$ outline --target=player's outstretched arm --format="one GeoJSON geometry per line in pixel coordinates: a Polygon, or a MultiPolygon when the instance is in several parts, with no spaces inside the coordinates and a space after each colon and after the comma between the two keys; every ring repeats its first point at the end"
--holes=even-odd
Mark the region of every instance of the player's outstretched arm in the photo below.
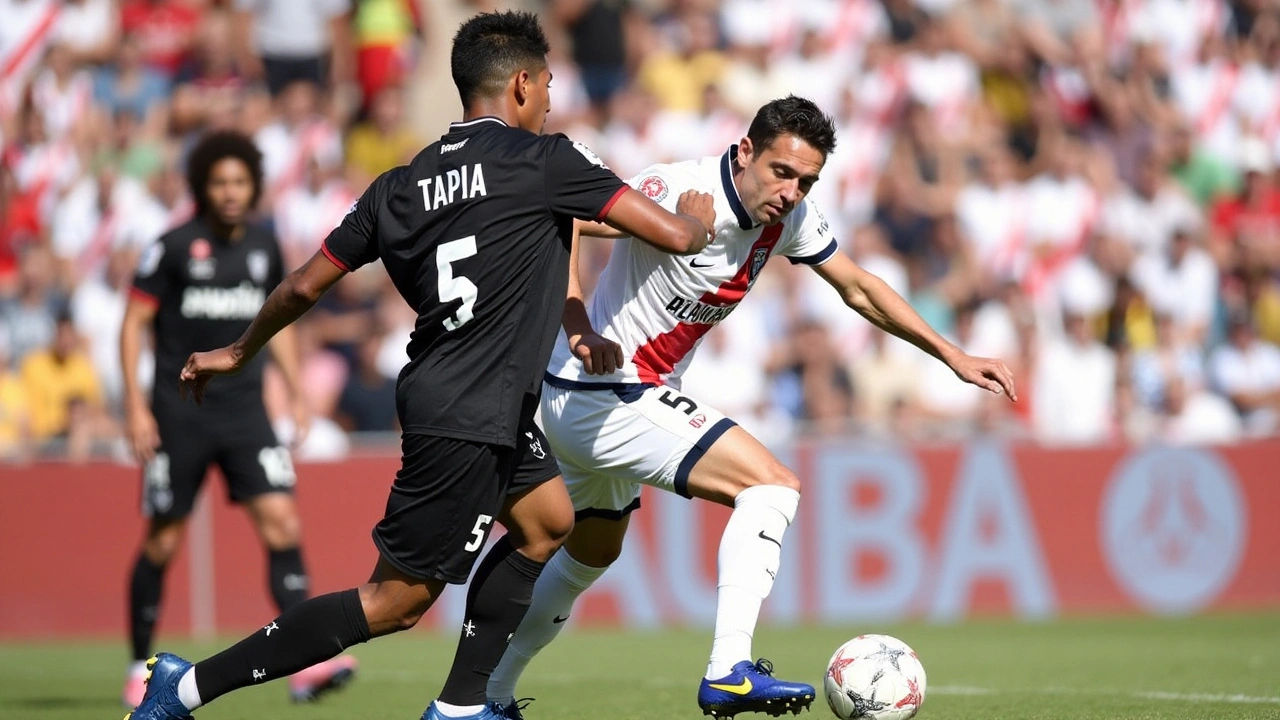
{"type": "Polygon", "coordinates": [[[579,271],[579,249],[581,240],[578,226],[575,222],[570,259],[569,281],[566,301],[562,317],[562,324],[571,350],[583,362],[585,371],[590,375],[611,374],[624,363],[621,346],[597,333],[593,327],[585,307],[585,296],[581,287],[579,271]]]}
{"type": "Polygon", "coordinates": [[[913,344],[947,364],[961,379],[997,394],[1004,392],[1014,402],[1017,398],[1012,373],[1004,363],[998,360],[970,356],[942,337],[899,295],[882,280],[859,266],[847,256],[837,253],[823,264],[814,266],[814,271],[839,292],[847,305],[878,327],[913,344]]]}
{"type": "Polygon", "coordinates": [[[212,351],[192,354],[181,372],[180,385],[183,396],[190,392],[197,402],[202,402],[205,386],[214,375],[235,374],[260,351],[273,336],[295,321],[314,305],[324,293],[346,274],[346,270],[340,268],[321,251],[316,253],[307,263],[287,276],[272,292],[244,334],[233,344],[212,351]]]}
{"type": "Polygon", "coordinates": [[[679,254],[699,254],[714,237],[715,213],[711,195],[690,190],[680,197],[677,214],[669,212],[640,192],[629,187],[611,207],[604,219],[608,225],[664,251],[679,254]]]}

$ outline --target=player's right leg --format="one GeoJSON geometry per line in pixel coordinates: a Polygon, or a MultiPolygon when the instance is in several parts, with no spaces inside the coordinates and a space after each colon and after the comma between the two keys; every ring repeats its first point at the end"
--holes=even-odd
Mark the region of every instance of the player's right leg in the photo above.
{"type": "Polygon", "coordinates": [[[372,533],[381,557],[369,582],[360,587],[306,599],[237,644],[195,665],[168,653],[148,661],[152,672],[143,702],[125,720],[180,720],[202,705],[234,690],[283,677],[331,658],[353,645],[413,627],[439,596],[446,584],[464,584],[503,502],[503,485],[499,466],[511,449],[436,436],[404,435],[402,467],[391,490],[384,516],[372,533]]]}
{"type": "Polygon", "coordinates": [[[184,432],[189,426],[161,410],[157,417],[162,444],[142,471],[142,511],[147,520],[147,528],[131,571],[128,598],[131,659],[121,698],[123,704],[130,708],[140,704],[145,693],[146,661],[151,657],[155,628],[161,609],[164,576],[169,563],[180,546],[185,533],[186,522],[214,453],[214,446],[198,433],[184,432]]]}

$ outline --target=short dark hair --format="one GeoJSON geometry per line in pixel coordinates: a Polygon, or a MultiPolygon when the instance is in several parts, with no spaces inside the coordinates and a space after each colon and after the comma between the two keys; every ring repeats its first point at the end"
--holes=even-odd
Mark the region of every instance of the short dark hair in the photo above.
{"type": "Polygon", "coordinates": [[[833,119],[822,111],[813,101],[793,95],[783,98],[775,99],[760,108],[751,123],[747,135],[756,153],[770,148],[777,137],[784,134],[794,135],[821,152],[825,157],[830,155],[836,147],[836,133],[833,119]]]}
{"type": "Polygon", "coordinates": [[[224,159],[233,158],[242,161],[248,169],[253,183],[253,194],[249,207],[255,207],[261,197],[263,185],[263,155],[251,138],[237,131],[225,130],[212,132],[205,135],[192,150],[187,160],[187,182],[194,201],[197,216],[203,216],[211,209],[207,189],[214,165],[224,159]]]}
{"type": "Polygon", "coordinates": [[[464,107],[478,97],[499,95],[510,77],[521,69],[531,70],[544,68],[550,47],[536,14],[519,11],[480,13],[462,24],[454,37],[451,55],[451,73],[464,107]]]}

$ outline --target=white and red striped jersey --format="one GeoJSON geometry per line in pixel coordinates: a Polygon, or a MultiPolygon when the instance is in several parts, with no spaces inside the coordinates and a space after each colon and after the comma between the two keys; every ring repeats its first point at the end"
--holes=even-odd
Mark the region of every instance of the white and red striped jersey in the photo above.
{"type": "Polygon", "coordinates": [[[548,369],[548,383],[566,387],[644,383],[679,386],[680,377],[705,334],[738,306],[771,256],[785,256],[797,264],[820,265],[837,253],[837,245],[821,212],[807,198],[776,225],[756,225],[742,204],[733,181],[731,164],[738,148],[732,145],[725,154],[687,162],[653,166],[629,181],[630,185],[673,212],[680,194],[692,190],[713,194],[717,232],[712,242],[697,256],[670,255],[632,238],[618,239],[587,308],[595,332],[622,345],[624,365],[610,376],[587,375],[561,332],[548,369]]]}

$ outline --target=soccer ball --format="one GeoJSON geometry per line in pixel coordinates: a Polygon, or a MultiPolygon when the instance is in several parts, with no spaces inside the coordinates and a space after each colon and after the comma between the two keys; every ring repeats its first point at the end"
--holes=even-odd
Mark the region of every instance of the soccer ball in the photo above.
{"type": "Polygon", "coordinates": [[[907,720],[916,714],[923,702],[926,689],[926,675],[916,653],[899,639],[887,635],[869,634],[859,636],[840,646],[830,660],[824,682],[824,691],[831,710],[839,719],[870,718],[876,720],[907,720]]]}

